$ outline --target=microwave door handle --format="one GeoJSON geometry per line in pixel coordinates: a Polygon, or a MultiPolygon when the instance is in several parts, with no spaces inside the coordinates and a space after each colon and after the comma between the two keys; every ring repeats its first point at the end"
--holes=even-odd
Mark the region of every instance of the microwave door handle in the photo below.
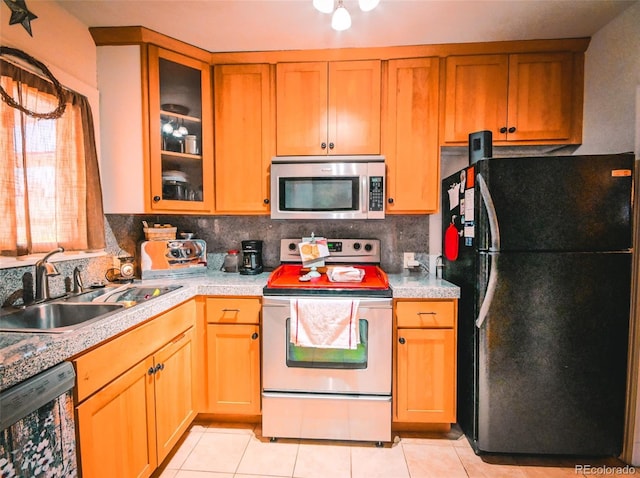
{"type": "Polygon", "coordinates": [[[369,179],[367,175],[363,175],[362,178],[362,184],[360,196],[360,201],[362,212],[368,214],[369,210],[369,200],[368,202],[369,194],[369,185],[368,183],[369,179]]]}

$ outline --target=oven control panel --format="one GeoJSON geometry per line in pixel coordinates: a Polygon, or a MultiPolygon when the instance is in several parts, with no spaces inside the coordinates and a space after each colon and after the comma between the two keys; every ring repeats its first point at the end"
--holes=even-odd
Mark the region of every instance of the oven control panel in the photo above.
{"type": "MultiPolygon", "coordinates": [[[[381,255],[380,250],[380,240],[376,239],[332,239],[328,238],[327,243],[330,255],[324,259],[326,263],[374,263],[379,264],[381,255]]],[[[280,256],[280,262],[301,262],[301,256],[298,248],[302,238],[291,238],[289,239],[281,239],[280,256]]]]}

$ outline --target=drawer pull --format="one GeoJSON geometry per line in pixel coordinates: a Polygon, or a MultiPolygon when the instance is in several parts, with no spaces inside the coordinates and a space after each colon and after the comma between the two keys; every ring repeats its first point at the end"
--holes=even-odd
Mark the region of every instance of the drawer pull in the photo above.
{"type": "Polygon", "coordinates": [[[259,337],[258,333],[254,332],[251,336],[252,341],[253,340],[255,340],[259,337]]]}
{"type": "Polygon", "coordinates": [[[434,315],[434,316],[438,314],[435,312],[417,312],[417,315],[434,315]]]}
{"type": "Polygon", "coordinates": [[[234,312],[239,313],[240,311],[240,309],[229,309],[226,308],[222,309],[223,314],[224,313],[229,312],[234,312]]]}
{"type": "Polygon", "coordinates": [[[402,337],[399,338],[399,343],[404,345],[406,343],[406,339],[402,337]]]}

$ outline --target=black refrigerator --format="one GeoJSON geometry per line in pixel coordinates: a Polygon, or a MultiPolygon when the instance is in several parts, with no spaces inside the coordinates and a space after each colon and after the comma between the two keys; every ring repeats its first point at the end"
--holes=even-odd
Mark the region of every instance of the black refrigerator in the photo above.
{"type": "Polygon", "coordinates": [[[444,278],[462,288],[459,306],[457,410],[459,423],[477,453],[593,455],[618,455],[622,448],[624,426],[631,277],[633,154],[531,157],[484,159],[442,180],[442,203],[444,278]]]}

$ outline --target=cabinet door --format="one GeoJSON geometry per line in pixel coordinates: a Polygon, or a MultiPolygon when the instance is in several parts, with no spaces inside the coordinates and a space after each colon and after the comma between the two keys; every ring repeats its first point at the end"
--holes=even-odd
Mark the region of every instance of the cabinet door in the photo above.
{"type": "Polygon", "coordinates": [[[158,463],[162,462],[189,426],[197,414],[195,407],[196,386],[194,373],[195,367],[195,352],[194,329],[192,328],[177,337],[154,355],[155,401],[155,409],[158,463]]]}
{"type": "Polygon", "coordinates": [[[207,328],[207,353],[209,400],[209,413],[245,414],[252,415],[260,414],[260,352],[259,325],[231,325],[209,324],[207,328]]]}
{"type": "Polygon", "coordinates": [[[328,86],[328,70],[326,62],[307,62],[305,63],[279,63],[276,67],[276,143],[277,155],[322,155],[327,154],[327,122],[328,86]]]}
{"type": "Polygon", "coordinates": [[[150,186],[149,209],[154,212],[166,211],[209,212],[213,210],[213,119],[210,68],[207,63],[149,45],[148,71],[149,91],[149,180],[150,186]]]}
{"type": "Polygon", "coordinates": [[[227,65],[214,67],[215,119],[215,185],[216,197],[215,206],[216,212],[224,214],[265,214],[269,212],[269,167],[271,158],[275,152],[272,139],[274,135],[272,118],[270,70],[268,65],[257,64],[255,65],[227,65]]]}
{"type": "Polygon", "coordinates": [[[443,139],[445,143],[468,143],[468,134],[480,130],[488,130],[492,132],[494,141],[506,140],[507,136],[506,126],[507,112],[508,70],[508,55],[475,55],[473,56],[451,56],[446,59],[445,111],[443,139]]]}
{"type": "Polygon", "coordinates": [[[399,329],[397,349],[397,384],[396,409],[398,421],[432,423],[452,423],[456,421],[455,408],[455,336],[454,329],[399,329]]]}
{"type": "Polygon", "coordinates": [[[278,64],[276,68],[277,150],[277,155],[317,155],[380,154],[381,61],[377,60],[363,61],[292,63],[278,64]]]}
{"type": "Polygon", "coordinates": [[[78,431],[82,477],[149,477],[157,465],[156,455],[153,374],[148,374],[153,365],[152,359],[148,358],[135,366],[77,407],[78,431]]]}
{"type": "Polygon", "coordinates": [[[381,79],[381,62],[377,60],[355,61],[333,62],[329,64],[328,154],[333,155],[358,154],[379,154],[380,150],[381,79]]]}
{"type": "Polygon", "coordinates": [[[539,54],[515,54],[509,56],[509,87],[508,110],[508,140],[513,141],[542,140],[557,140],[563,142],[571,139],[574,114],[573,55],[569,53],[543,53],[539,54]]]}
{"type": "Polygon", "coordinates": [[[386,209],[387,213],[421,213],[437,211],[439,200],[439,151],[438,136],[439,60],[435,58],[390,60],[388,64],[388,93],[385,123],[386,131],[384,153],[387,165],[388,203],[386,209]]]}

